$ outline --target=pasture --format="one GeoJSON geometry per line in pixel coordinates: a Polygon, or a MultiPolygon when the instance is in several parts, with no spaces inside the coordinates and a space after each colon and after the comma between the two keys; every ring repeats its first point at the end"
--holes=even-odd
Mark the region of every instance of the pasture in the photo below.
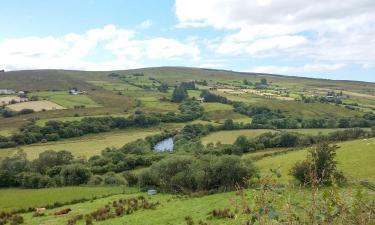
{"type": "Polygon", "coordinates": [[[57,91],[55,92],[33,92],[28,95],[31,96],[36,96],[43,99],[51,101],[66,108],[73,108],[76,106],[83,106],[88,108],[93,107],[98,107],[100,106],[96,103],[86,95],[71,95],[66,91],[57,91]]]}
{"type": "Polygon", "coordinates": [[[15,111],[20,111],[23,109],[31,109],[37,112],[38,111],[42,111],[66,109],[64,107],[53,102],[45,100],[40,100],[42,101],[34,101],[24,102],[8,105],[7,108],[8,108],[15,111]]]}
{"type": "Polygon", "coordinates": [[[233,111],[233,107],[230,105],[219,103],[203,103],[202,105],[204,108],[206,118],[213,121],[222,123],[223,122],[227,119],[232,119],[235,121],[239,122],[243,122],[245,121],[250,122],[251,120],[249,117],[233,111]]]}
{"type": "Polygon", "coordinates": [[[141,101],[141,104],[140,109],[141,107],[142,111],[149,112],[176,112],[178,109],[178,104],[167,101],[161,101],[159,98],[155,97],[139,97],[141,98],[137,98],[141,101]]]}
{"type": "Polygon", "coordinates": [[[223,144],[233,144],[233,143],[237,138],[238,137],[242,135],[247,137],[249,138],[253,138],[257,136],[266,132],[276,132],[276,131],[268,129],[249,129],[247,130],[241,130],[221,131],[215,132],[208,135],[202,138],[202,143],[204,144],[221,142],[223,144]]]}
{"type": "MultiPolygon", "coordinates": [[[[373,137],[372,139],[358,140],[343,142],[338,144],[340,147],[337,152],[338,169],[343,171],[345,175],[353,181],[364,180],[375,181],[375,167],[373,166],[375,158],[375,140],[373,137]]],[[[287,182],[292,180],[292,177],[288,174],[293,165],[298,161],[304,160],[306,157],[308,148],[302,150],[298,150],[275,156],[267,157],[255,162],[255,163],[261,170],[261,172],[266,173],[271,169],[277,169],[282,173],[282,182],[287,182]]]]}
{"type": "Polygon", "coordinates": [[[123,193],[125,190],[127,194],[135,191],[135,189],[129,188],[124,189],[124,188],[120,186],[114,187],[91,187],[79,186],[77,187],[63,187],[55,188],[33,189],[18,189],[14,188],[8,189],[0,189],[0,209],[8,211],[21,208],[24,209],[37,207],[41,207],[52,204],[56,202],[65,204],[70,202],[73,200],[86,199],[99,198],[102,196],[106,196],[110,195],[123,193]]]}
{"type": "Polygon", "coordinates": [[[124,130],[119,130],[106,133],[86,135],[85,137],[74,138],[58,141],[21,146],[14,148],[0,149],[0,158],[16,153],[19,150],[23,150],[27,155],[29,159],[33,159],[37,158],[39,154],[47,150],[53,150],[57,151],[62,150],[67,150],[71,152],[74,156],[87,158],[94,155],[99,155],[101,151],[108,147],[121,147],[127,143],[161,132],[165,129],[176,129],[180,128],[185,125],[181,123],[179,124],[171,124],[161,125],[157,127],[147,128],[142,129],[140,128],[132,128],[124,130]]]}

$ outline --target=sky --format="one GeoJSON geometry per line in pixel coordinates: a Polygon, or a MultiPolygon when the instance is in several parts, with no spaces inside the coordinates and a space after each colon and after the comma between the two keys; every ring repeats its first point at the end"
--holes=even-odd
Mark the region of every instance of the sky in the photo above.
{"type": "Polygon", "coordinates": [[[0,0],[0,70],[45,69],[104,70],[116,70],[160,66],[184,66],[301,76],[346,80],[358,80],[375,82],[375,0],[157,0],[49,0],[0,0]]]}

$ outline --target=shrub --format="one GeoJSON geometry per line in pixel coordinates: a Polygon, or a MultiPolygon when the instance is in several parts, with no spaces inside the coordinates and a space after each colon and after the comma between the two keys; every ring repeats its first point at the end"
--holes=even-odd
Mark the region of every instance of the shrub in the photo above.
{"type": "Polygon", "coordinates": [[[315,148],[310,150],[307,160],[301,162],[297,162],[291,169],[290,174],[294,176],[297,180],[304,184],[312,185],[313,184],[323,184],[328,185],[334,182],[343,182],[346,180],[342,173],[338,171],[336,167],[337,163],[334,159],[336,155],[336,151],[339,147],[335,145],[331,145],[324,143],[319,145],[315,148]]]}
{"type": "Polygon", "coordinates": [[[171,192],[213,191],[233,190],[237,186],[244,186],[249,178],[256,175],[257,171],[251,163],[245,163],[237,156],[205,156],[200,158],[196,158],[191,156],[174,156],[163,160],[162,160],[154,164],[149,168],[144,170],[139,176],[139,185],[144,188],[156,187],[164,191],[171,192]]]}
{"type": "Polygon", "coordinates": [[[123,185],[127,184],[127,183],[124,177],[119,174],[115,174],[114,172],[109,172],[104,175],[104,184],[107,185],[123,185]]]}

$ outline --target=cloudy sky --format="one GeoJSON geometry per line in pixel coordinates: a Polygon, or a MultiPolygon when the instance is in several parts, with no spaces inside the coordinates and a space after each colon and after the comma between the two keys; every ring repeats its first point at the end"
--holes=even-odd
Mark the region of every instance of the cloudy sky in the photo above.
{"type": "Polygon", "coordinates": [[[337,79],[375,81],[375,0],[174,0],[59,0],[44,1],[40,0],[2,0],[0,10],[0,69],[11,70],[48,68],[90,70],[110,70],[157,66],[187,66],[282,74],[337,79]]]}

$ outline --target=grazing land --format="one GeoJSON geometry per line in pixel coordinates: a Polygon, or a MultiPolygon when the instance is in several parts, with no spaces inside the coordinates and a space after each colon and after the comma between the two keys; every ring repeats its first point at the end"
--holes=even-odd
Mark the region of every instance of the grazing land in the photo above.
{"type": "MultiPolygon", "coordinates": [[[[375,168],[371,166],[374,162],[375,156],[375,140],[373,137],[372,139],[368,139],[344,142],[337,144],[341,147],[337,151],[338,168],[346,174],[352,179],[356,181],[365,180],[375,181],[375,168]]],[[[277,169],[281,172],[283,181],[291,181],[292,177],[288,174],[292,166],[298,161],[306,158],[308,148],[301,150],[294,151],[283,154],[265,158],[255,162],[258,165],[262,172],[267,173],[271,169],[277,169]]]]}
{"type": "Polygon", "coordinates": [[[63,92],[64,91],[61,91],[57,92],[33,92],[28,95],[32,96],[36,96],[43,99],[51,101],[66,108],[71,108],[83,106],[88,108],[93,107],[99,107],[99,105],[92,100],[86,95],[70,95],[67,91],[63,92]]]}
{"type": "MultiPolygon", "coordinates": [[[[119,186],[120,187],[66,187],[56,188],[34,189],[0,189],[0,208],[8,211],[21,208],[25,209],[37,207],[41,207],[52,204],[58,202],[64,204],[68,203],[74,200],[85,199],[100,198],[101,196],[105,196],[123,193],[124,192],[124,188],[119,186]]],[[[128,193],[135,192],[135,189],[127,188],[125,190],[128,193]]]]}
{"type": "Polygon", "coordinates": [[[202,139],[202,143],[204,144],[220,142],[223,144],[232,144],[237,138],[237,137],[242,135],[251,138],[253,138],[261,134],[268,132],[278,132],[273,130],[267,129],[258,129],[256,130],[245,130],[225,131],[221,131],[210,134],[202,139]]]}

